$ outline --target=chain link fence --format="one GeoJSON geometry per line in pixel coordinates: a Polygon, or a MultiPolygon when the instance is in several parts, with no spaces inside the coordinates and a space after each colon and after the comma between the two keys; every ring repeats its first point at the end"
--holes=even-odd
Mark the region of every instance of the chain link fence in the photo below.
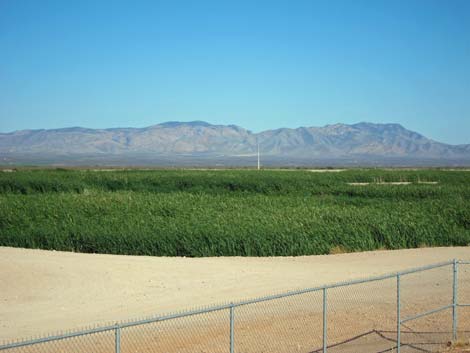
{"type": "Polygon", "coordinates": [[[137,321],[120,323],[115,325],[32,340],[9,343],[0,346],[1,353],[43,353],[47,352],[98,353],[140,353],[155,352],[170,353],[174,352],[209,353],[283,353],[292,352],[311,353],[334,352],[354,353],[361,352],[442,352],[451,341],[470,339],[470,262],[453,260],[420,268],[377,277],[334,284],[218,306],[137,321]]]}

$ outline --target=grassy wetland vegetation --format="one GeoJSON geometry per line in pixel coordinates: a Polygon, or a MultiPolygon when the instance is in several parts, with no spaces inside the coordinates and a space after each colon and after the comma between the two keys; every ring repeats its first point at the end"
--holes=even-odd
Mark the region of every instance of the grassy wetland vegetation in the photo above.
{"type": "Polygon", "coordinates": [[[227,170],[221,171],[171,170],[152,171],[22,170],[8,173],[0,171],[0,245],[5,246],[119,254],[179,256],[259,256],[325,254],[332,252],[408,248],[431,246],[468,245],[470,241],[470,171],[420,170],[375,170],[351,170],[333,173],[316,173],[308,171],[227,170]],[[387,182],[412,182],[405,185],[392,185],[387,182]],[[366,185],[352,185],[348,183],[371,183],[366,185]]]}

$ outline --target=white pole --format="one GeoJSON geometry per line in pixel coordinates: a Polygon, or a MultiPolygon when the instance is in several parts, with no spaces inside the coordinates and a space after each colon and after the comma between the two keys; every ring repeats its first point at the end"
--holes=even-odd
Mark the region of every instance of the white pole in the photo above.
{"type": "Polygon", "coordinates": [[[257,142],[257,169],[260,170],[260,155],[259,146],[259,142],[257,142]]]}

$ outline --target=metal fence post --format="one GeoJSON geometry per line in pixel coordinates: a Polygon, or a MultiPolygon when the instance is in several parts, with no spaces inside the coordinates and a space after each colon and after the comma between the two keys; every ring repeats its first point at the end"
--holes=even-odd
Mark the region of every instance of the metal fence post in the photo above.
{"type": "Polygon", "coordinates": [[[234,353],[234,306],[232,302],[230,305],[230,353],[234,353]]]}
{"type": "Polygon", "coordinates": [[[397,274],[396,278],[397,280],[397,353],[400,353],[401,347],[401,311],[400,292],[400,274],[397,274]]]}
{"type": "Polygon", "coordinates": [[[457,311],[458,301],[457,297],[458,285],[458,262],[455,258],[453,261],[453,304],[452,309],[453,321],[452,325],[453,331],[453,340],[457,340],[457,311]]]}
{"type": "Polygon", "coordinates": [[[327,288],[323,288],[323,353],[326,353],[327,351],[327,288]]]}
{"type": "Polygon", "coordinates": [[[121,343],[120,336],[120,332],[121,330],[119,324],[116,324],[115,333],[115,353],[120,353],[121,343]]]}

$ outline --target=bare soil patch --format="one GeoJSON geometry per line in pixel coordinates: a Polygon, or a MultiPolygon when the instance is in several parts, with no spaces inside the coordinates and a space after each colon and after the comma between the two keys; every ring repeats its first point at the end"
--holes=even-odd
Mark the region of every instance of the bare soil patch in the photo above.
{"type": "Polygon", "coordinates": [[[348,170],[346,169],[308,169],[308,171],[317,173],[321,173],[336,172],[340,172],[348,170]]]}
{"type": "MultiPolygon", "coordinates": [[[[410,185],[414,183],[410,182],[401,181],[401,182],[353,182],[349,182],[347,183],[348,185],[357,186],[378,185],[410,185]]],[[[439,183],[436,181],[418,181],[417,184],[422,184],[435,185],[439,183]]]]}
{"type": "MultiPolygon", "coordinates": [[[[0,255],[0,341],[107,323],[218,303],[246,299],[289,290],[387,273],[455,258],[470,259],[470,248],[464,247],[448,248],[427,248],[392,251],[383,251],[317,256],[257,258],[230,257],[210,258],[171,258],[84,254],[1,247],[0,255]]],[[[391,300],[384,301],[380,292],[377,297],[371,297],[371,305],[393,305],[393,288],[391,300]]],[[[431,280],[430,285],[434,292],[445,289],[434,286],[431,280]]],[[[426,290],[418,286],[414,291],[426,290]]]]}

